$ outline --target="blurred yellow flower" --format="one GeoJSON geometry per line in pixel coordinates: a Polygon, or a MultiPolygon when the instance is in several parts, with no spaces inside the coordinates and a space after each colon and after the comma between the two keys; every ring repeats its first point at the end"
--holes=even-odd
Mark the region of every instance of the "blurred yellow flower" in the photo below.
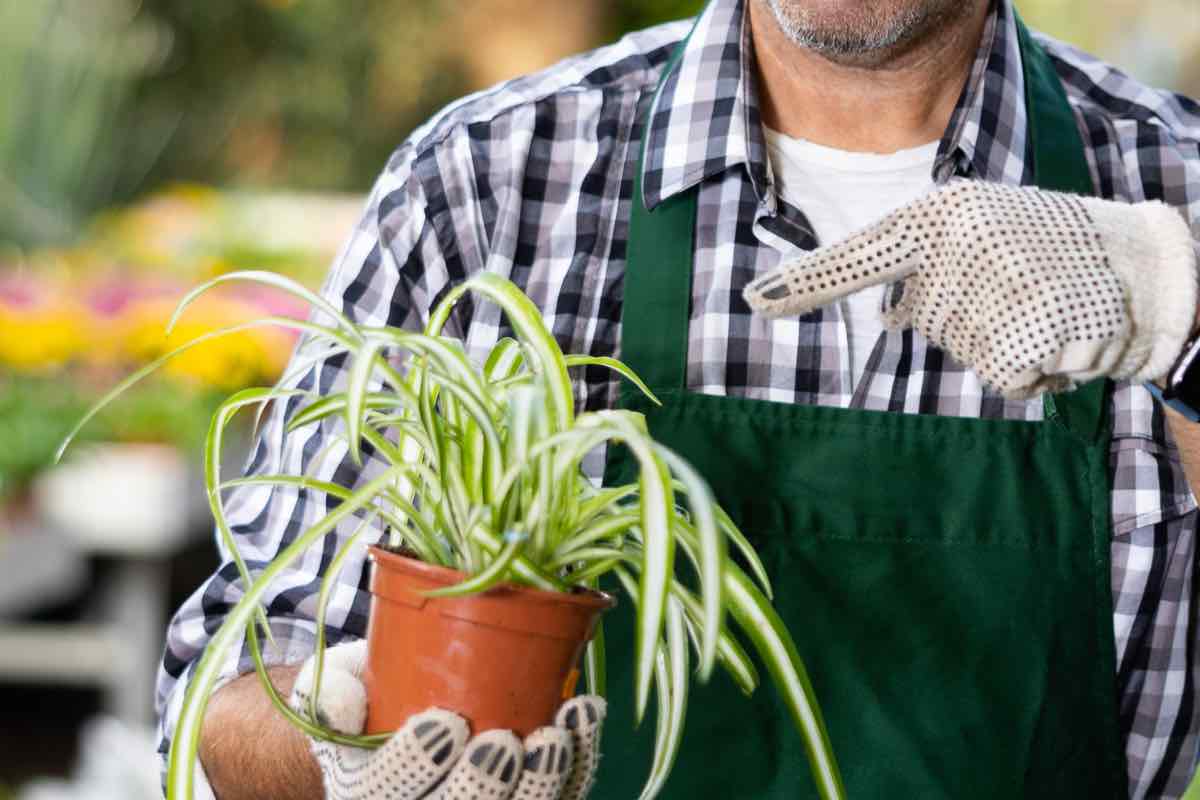
{"type": "MultiPolygon", "coordinates": [[[[358,215],[360,200],[346,197],[262,195],[221,192],[206,186],[179,184],[150,196],[136,205],[102,214],[79,245],[62,250],[44,250],[18,261],[0,260],[0,370],[21,374],[54,372],[80,384],[101,387],[186,343],[217,330],[267,316],[306,317],[306,304],[271,286],[242,284],[217,287],[193,302],[169,337],[165,329],[177,303],[195,283],[237,269],[252,268],[279,271],[314,286],[342,236],[358,215]]],[[[248,386],[274,384],[287,364],[295,339],[295,332],[267,326],[258,326],[212,339],[189,349],[167,363],[163,374],[198,388],[232,392],[248,386]]]]}
{"type": "MultiPolygon", "coordinates": [[[[290,355],[293,337],[283,331],[267,327],[255,327],[214,338],[192,347],[168,362],[164,370],[167,375],[229,392],[251,385],[272,382],[282,371],[290,355]]],[[[176,304],[160,300],[138,303],[125,314],[120,324],[119,347],[123,359],[137,363],[146,363],[211,332],[263,316],[263,311],[233,299],[213,295],[202,297],[189,307],[168,337],[165,327],[176,304]]]]}
{"type": "Polygon", "coordinates": [[[0,305],[0,364],[21,372],[49,372],[59,368],[72,360],[82,351],[87,340],[86,330],[80,310],[66,303],[56,303],[48,306],[23,309],[0,305]]]}
{"type": "Polygon", "coordinates": [[[8,276],[0,274],[0,365],[17,371],[42,373],[55,370],[75,358],[85,345],[87,338],[84,316],[75,299],[64,286],[52,281],[38,281],[22,276],[8,276]]]}
{"type": "MultiPolygon", "coordinates": [[[[191,304],[168,336],[166,327],[184,290],[181,286],[117,273],[86,282],[47,280],[0,275],[0,368],[18,373],[39,374],[82,367],[87,375],[100,376],[127,372],[216,331],[270,315],[301,316],[304,310],[268,291],[221,287],[203,295],[191,304]]],[[[219,336],[191,347],[167,363],[164,374],[204,388],[232,392],[250,385],[273,383],[283,371],[296,336],[290,331],[263,325],[219,336]]]]}

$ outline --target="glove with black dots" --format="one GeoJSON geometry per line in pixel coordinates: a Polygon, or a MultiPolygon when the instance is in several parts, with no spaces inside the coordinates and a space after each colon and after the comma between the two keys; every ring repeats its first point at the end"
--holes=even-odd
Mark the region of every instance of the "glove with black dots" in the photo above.
{"type": "MultiPolygon", "coordinates": [[[[600,736],[607,705],[602,698],[584,695],[569,700],[557,713],[555,724],[535,731],[522,742],[510,731],[487,731],[471,737],[467,722],[454,713],[434,708],[414,716],[378,750],[365,750],[312,739],[311,747],[323,773],[326,797],[333,800],[583,800],[590,791],[598,764],[600,736]]],[[[360,677],[366,658],[366,642],[361,640],[326,649],[317,711],[322,724],[348,734],[360,734],[364,728],[367,708],[366,692],[360,677]]],[[[307,710],[312,684],[312,657],[298,675],[289,704],[300,713],[307,710]]]]}
{"type": "Polygon", "coordinates": [[[1008,398],[1025,399],[1047,391],[1062,391],[1098,377],[1149,381],[1165,375],[1185,344],[1197,313],[1197,251],[1187,222],[1173,209],[1159,202],[1128,204],[999,184],[957,180],[890,215],[845,241],[807,253],[748,285],[744,296],[754,310],[772,316],[803,314],[869,286],[898,282],[885,306],[883,322],[893,330],[912,327],[1008,398]]]}

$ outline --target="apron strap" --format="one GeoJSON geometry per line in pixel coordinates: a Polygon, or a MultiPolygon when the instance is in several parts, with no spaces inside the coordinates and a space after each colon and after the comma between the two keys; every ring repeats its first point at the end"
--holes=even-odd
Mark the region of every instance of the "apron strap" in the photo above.
{"type": "MultiPolygon", "coordinates": [[[[664,200],[651,212],[645,205],[643,182],[649,128],[654,122],[654,113],[668,78],[680,61],[691,38],[691,33],[679,45],[665,69],[653,99],[639,146],[639,155],[634,181],[622,315],[622,358],[632,358],[634,369],[656,395],[686,388],[686,376],[695,226],[698,204],[698,190],[686,191],[664,200]]],[[[621,406],[628,407],[643,396],[629,381],[621,381],[621,406]]]]}
{"type": "MultiPolygon", "coordinates": [[[[634,185],[633,211],[629,236],[629,257],[625,276],[622,318],[622,354],[634,354],[637,366],[633,367],[656,395],[685,389],[693,262],[693,247],[698,191],[688,191],[666,199],[651,212],[645,208],[641,176],[642,168],[640,159],[634,185]],[[638,324],[629,325],[629,320],[640,320],[638,324]]],[[[623,406],[642,394],[629,381],[622,381],[621,390],[623,406]]]]}
{"type": "MultiPolygon", "coordinates": [[[[1037,186],[1044,189],[1093,196],[1095,191],[1080,134],[1063,86],[1046,52],[1035,40],[1018,14],[1016,20],[1024,70],[1029,138],[1032,142],[1033,172],[1037,186]]],[[[1105,420],[1112,383],[1101,378],[1066,394],[1045,395],[1046,419],[1060,421],[1076,435],[1090,442],[1107,435],[1105,420]]]]}
{"type": "MultiPolygon", "coordinates": [[[[696,213],[698,206],[698,187],[662,201],[652,212],[646,208],[642,184],[650,119],[644,131],[634,180],[622,317],[622,356],[656,394],[685,391],[696,213]]],[[[1064,89],[1047,54],[1034,39],[1020,17],[1016,20],[1024,67],[1029,138],[1032,143],[1033,173],[1036,185],[1045,189],[1089,195],[1095,193],[1082,141],[1064,89]]],[[[1111,382],[1100,379],[1069,393],[1045,396],[1046,419],[1060,423],[1089,443],[1105,434],[1105,419],[1111,382]]],[[[652,115],[668,78],[680,60],[690,38],[690,33],[669,61],[651,106],[652,115]]],[[[623,407],[635,407],[641,392],[624,380],[620,389],[623,407]]]]}

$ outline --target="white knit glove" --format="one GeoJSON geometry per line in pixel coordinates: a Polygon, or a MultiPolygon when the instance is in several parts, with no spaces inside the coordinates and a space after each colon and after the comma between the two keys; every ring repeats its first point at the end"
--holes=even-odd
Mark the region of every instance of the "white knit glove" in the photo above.
{"type": "Polygon", "coordinates": [[[755,310],[771,316],[802,314],[872,285],[904,281],[890,297],[882,319],[892,329],[912,327],[1009,398],[1025,399],[1046,391],[1062,391],[1100,376],[1146,382],[1166,374],[1188,338],[1197,310],[1197,256],[1188,224],[1178,212],[1159,202],[1127,204],[999,184],[958,180],[895,212],[846,241],[805,254],[746,287],[745,298],[755,310]]]}
{"type": "MultiPolygon", "coordinates": [[[[584,800],[592,786],[598,762],[601,727],[607,710],[603,698],[585,695],[571,699],[560,708],[553,726],[540,728],[522,742],[509,731],[487,731],[470,738],[468,724],[455,713],[434,709],[415,715],[378,750],[367,750],[312,740],[312,750],[323,773],[327,799],[337,800],[584,800]]],[[[326,649],[317,716],[324,725],[349,734],[360,734],[364,728],[367,708],[366,691],[359,677],[366,661],[366,642],[362,640],[326,649]]],[[[312,684],[312,657],[297,676],[290,702],[298,712],[306,713],[312,684]]]]}

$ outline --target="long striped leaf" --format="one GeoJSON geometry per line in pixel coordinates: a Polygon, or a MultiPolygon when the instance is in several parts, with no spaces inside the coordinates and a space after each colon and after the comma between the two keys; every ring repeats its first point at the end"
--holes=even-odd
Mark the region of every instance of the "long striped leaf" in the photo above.
{"type": "Polygon", "coordinates": [[[300,535],[271,561],[238,602],[227,614],[221,626],[209,642],[189,683],[173,737],[168,763],[167,787],[170,800],[193,800],[193,769],[199,744],[201,723],[216,681],[224,662],[225,654],[245,630],[269,585],[314,543],[337,527],[342,520],[368,505],[396,477],[394,468],[384,472],[300,535]]]}
{"type": "Polygon", "coordinates": [[[607,669],[605,640],[603,624],[603,620],[597,620],[594,633],[586,648],[584,656],[584,670],[589,693],[604,697],[607,693],[607,669]]]}
{"type": "Polygon", "coordinates": [[[576,532],[562,542],[551,554],[552,563],[570,561],[566,557],[578,550],[600,541],[621,535],[640,522],[641,516],[636,512],[624,512],[600,520],[576,532]]]}
{"type": "MultiPolygon", "coordinates": [[[[752,694],[760,683],[758,672],[752,660],[726,626],[722,626],[718,641],[718,661],[746,696],[752,694]]],[[[703,606],[694,594],[676,579],[671,582],[671,594],[683,604],[690,635],[695,645],[697,654],[701,653],[700,629],[704,616],[703,606]]],[[[641,560],[639,551],[627,548],[622,553],[622,558],[600,563],[606,567],[604,572],[619,573],[618,565],[628,565],[636,570],[641,568],[641,560]]],[[[694,549],[686,536],[681,536],[679,543],[686,553],[694,549]]],[[[637,596],[631,595],[635,603],[637,596]]]]}
{"type": "Polygon", "coordinates": [[[346,399],[344,415],[351,456],[356,465],[362,466],[362,433],[367,399],[375,366],[385,345],[379,339],[368,339],[357,351],[347,379],[346,399]]]}
{"type": "MultiPolygon", "coordinates": [[[[204,444],[204,478],[208,503],[221,541],[232,560],[244,585],[251,585],[251,576],[238,547],[225,514],[221,496],[220,459],[225,428],[240,409],[248,406],[262,404],[275,399],[306,394],[298,390],[251,388],[237,393],[220,405],[211,420],[204,444]]],[[[260,607],[256,613],[257,620],[266,635],[271,636],[265,610],[260,607]]]]}
{"type": "MultiPolygon", "coordinates": [[[[392,464],[405,464],[420,480],[436,482],[436,476],[422,464],[415,461],[402,451],[400,447],[370,425],[363,427],[362,435],[373,448],[392,464]]],[[[419,424],[407,420],[403,422],[392,422],[391,426],[404,432],[407,441],[416,445],[421,453],[433,452],[432,444],[419,424]]]]}
{"type": "MultiPolygon", "coordinates": [[[[246,631],[246,641],[255,670],[261,685],[269,700],[279,714],[299,731],[312,738],[351,747],[369,749],[378,748],[391,738],[392,733],[374,734],[355,736],[344,734],[315,724],[302,714],[296,712],[280,694],[273,684],[261,652],[261,645],[255,628],[252,624],[246,631]]],[[[168,797],[175,798],[171,791],[168,786],[168,797]]]]}
{"type": "MultiPolygon", "coordinates": [[[[750,697],[758,686],[758,677],[748,656],[742,651],[747,660],[743,663],[730,660],[727,648],[727,641],[723,637],[718,653],[718,662],[735,683],[744,696],[750,697]],[[752,669],[744,669],[748,664],[752,669]]],[[[689,637],[695,651],[699,652],[700,647],[698,618],[694,618],[689,614],[685,619],[689,637]]]]}
{"type": "Polygon", "coordinates": [[[630,381],[653,403],[661,406],[661,402],[653,392],[633,370],[619,360],[609,357],[604,357],[573,355],[569,355],[564,357],[568,368],[595,366],[603,367],[616,372],[630,381]]]}
{"type": "Polygon", "coordinates": [[[426,328],[426,334],[436,335],[440,333],[455,303],[468,292],[483,295],[501,307],[520,341],[534,357],[537,373],[541,375],[547,389],[547,408],[551,415],[553,431],[568,430],[574,417],[574,399],[564,357],[560,348],[548,330],[537,306],[511,282],[494,273],[484,272],[449,290],[432,312],[426,328]]]}
{"type": "MultiPolygon", "coordinates": [[[[334,342],[326,343],[317,340],[309,345],[303,345],[295,354],[276,384],[281,387],[298,385],[304,376],[314,369],[317,365],[336,356],[349,352],[349,348],[334,342]],[[325,344],[326,348],[315,353],[305,354],[306,349],[320,344],[325,344]]],[[[267,407],[264,403],[256,412],[252,429],[257,431],[261,423],[261,416],[267,407]]],[[[314,380],[314,385],[319,385],[319,381],[314,380]]]]}
{"type": "MultiPolygon", "coordinates": [[[[391,503],[399,507],[403,517],[398,516],[390,510],[373,506],[373,511],[392,527],[411,534],[408,542],[424,562],[449,566],[439,554],[435,545],[437,538],[421,515],[407,500],[394,494],[392,489],[383,492],[391,503]],[[406,521],[415,526],[415,530],[406,525],[406,521]]],[[[222,485],[222,489],[240,486],[267,485],[284,486],[323,493],[343,501],[353,496],[353,492],[337,484],[301,476],[275,474],[247,476],[226,481],[222,485]]]]}
{"type": "Polygon", "coordinates": [[[517,375],[524,366],[524,355],[519,342],[509,337],[505,337],[500,339],[490,352],[483,369],[485,380],[490,383],[495,383],[507,380],[517,375]]]}
{"type": "MultiPolygon", "coordinates": [[[[411,353],[424,361],[418,360],[412,370],[420,377],[441,375],[467,386],[474,395],[481,398],[490,397],[483,379],[467,357],[460,342],[389,328],[371,328],[367,333],[368,340],[378,341],[411,353]]],[[[398,377],[393,371],[392,380],[398,377]]],[[[404,384],[402,379],[398,385],[404,384]]]]}
{"type": "MultiPolygon", "coordinates": [[[[512,561],[511,570],[519,578],[529,585],[543,590],[564,592],[568,590],[567,585],[552,575],[545,572],[525,558],[518,556],[512,561]]],[[[502,552],[506,543],[500,537],[482,526],[475,526],[471,532],[472,538],[491,554],[495,556],[502,552]]]]}
{"type": "MultiPolygon", "coordinates": [[[[768,575],[760,557],[754,547],[720,505],[714,504],[711,508],[721,532],[728,540],[732,541],[735,549],[746,561],[752,574],[767,597],[773,599],[773,589],[768,575]]],[[[675,487],[677,493],[687,494],[687,486],[676,480],[675,487]]]]}
{"type": "MultiPolygon", "coordinates": [[[[758,672],[752,660],[726,626],[721,633],[718,644],[718,660],[743,693],[748,696],[754,692],[760,681],[758,672]]],[[[698,654],[700,652],[699,627],[703,618],[702,606],[692,593],[675,580],[672,584],[672,595],[676,597],[683,603],[690,634],[698,654]]]]}
{"type": "Polygon", "coordinates": [[[624,503],[636,494],[637,486],[632,484],[624,486],[603,488],[596,495],[578,505],[577,525],[584,526],[594,518],[612,507],[624,503]]]}
{"type": "Polygon", "coordinates": [[[602,560],[615,560],[619,562],[626,560],[630,555],[627,551],[610,547],[584,547],[553,560],[545,562],[545,568],[556,570],[573,563],[584,562],[594,562],[602,560]]]}
{"type": "MultiPolygon", "coordinates": [[[[639,491],[644,564],[640,574],[639,603],[636,626],[635,663],[635,715],[640,722],[648,703],[658,639],[662,634],[669,587],[674,568],[675,539],[671,524],[675,502],[670,473],[651,440],[626,416],[618,412],[598,412],[593,419],[595,424],[609,427],[622,444],[628,447],[639,465],[639,491]]],[[[581,417],[576,426],[587,422],[581,417]]]]}
{"type": "MultiPolygon", "coordinates": [[[[454,397],[459,402],[478,428],[484,439],[485,445],[482,453],[490,473],[499,477],[503,471],[502,455],[503,447],[500,434],[484,400],[473,393],[470,387],[450,378],[434,378],[440,387],[454,397]]],[[[495,487],[490,487],[483,494],[484,500],[491,500],[495,487]]]]}
{"type": "Polygon", "coordinates": [[[653,800],[661,791],[674,765],[683,739],[689,690],[688,657],[688,645],[683,612],[680,601],[672,595],[667,605],[666,646],[660,649],[659,661],[665,661],[665,674],[658,678],[660,684],[666,680],[669,686],[669,703],[664,709],[660,701],[659,716],[666,719],[666,724],[658,727],[659,734],[655,744],[655,752],[650,776],[640,796],[640,800],[653,800]]]}
{"type": "Polygon", "coordinates": [[[627,553],[622,552],[620,557],[614,557],[603,560],[592,561],[586,567],[572,571],[564,578],[574,585],[584,585],[612,572],[614,568],[627,560],[627,553]]]}
{"type": "Polygon", "coordinates": [[[188,292],[178,304],[168,323],[167,329],[168,333],[172,330],[188,306],[202,295],[221,284],[235,282],[246,282],[263,284],[282,290],[305,301],[313,308],[321,310],[334,320],[343,332],[344,340],[357,341],[361,339],[360,329],[327,300],[299,283],[285,276],[269,271],[244,270],[226,273],[213,278],[188,292]]]}
{"type": "Polygon", "coordinates": [[[212,340],[254,328],[274,326],[304,330],[311,330],[318,327],[311,324],[281,317],[265,317],[211,331],[197,337],[159,357],[136,371],[124,379],[91,406],[88,410],[66,435],[55,453],[54,463],[58,463],[66,451],[82,429],[100,412],[128,390],[160,369],[168,362],[190,350],[212,340]]]}
{"type": "MultiPolygon", "coordinates": [[[[289,420],[287,430],[290,433],[309,424],[320,421],[340,413],[345,413],[348,402],[346,392],[324,396],[304,407],[289,420]]],[[[397,394],[380,392],[371,392],[364,398],[363,409],[372,411],[400,407],[405,407],[405,403],[397,394]]]]}
{"type": "Polygon", "coordinates": [[[424,593],[430,598],[449,597],[459,597],[484,592],[505,580],[514,561],[520,554],[529,538],[525,535],[509,534],[505,536],[505,545],[486,567],[470,578],[458,584],[424,593]]]}
{"type": "Polygon", "coordinates": [[[729,610],[759,654],[796,725],[804,742],[816,788],[822,800],[844,800],[845,794],[840,774],[814,692],[797,649],[784,623],[766,598],[739,568],[731,564],[725,572],[726,590],[729,610]]]}
{"type": "Polygon", "coordinates": [[[316,641],[313,657],[312,681],[307,710],[312,721],[319,724],[318,701],[321,691],[326,645],[325,628],[328,604],[340,573],[347,558],[359,545],[363,535],[369,528],[376,514],[368,514],[331,560],[322,579],[318,594],[316,618],[316,641]]]}
{"type": "Polygon", "coordinates": [[[723,572],[727,559],[726,541],[719,530],[713,508],[717,504],[707,484],[691,465],[668,448],[658,445],[657,452],[677,478],[685,486],[698,547],[701,596],[704,612],[702,628],[702,649],[699,660],[699,670],[702,680],[708,679],[716,662],[719,636],[724,621],[723,572]]]}
{"type": "Polygon", "coordinates": [[[746,561],[750,568],[752,574],[758,582],[762,590],[769,599],[773,599],[773,588],[765,568],[756,550],[725,511],[719,506],[714,506],[713,510],[717,517],[718,523],[725,534],[734,544],[736,549],[746,561]]]}

